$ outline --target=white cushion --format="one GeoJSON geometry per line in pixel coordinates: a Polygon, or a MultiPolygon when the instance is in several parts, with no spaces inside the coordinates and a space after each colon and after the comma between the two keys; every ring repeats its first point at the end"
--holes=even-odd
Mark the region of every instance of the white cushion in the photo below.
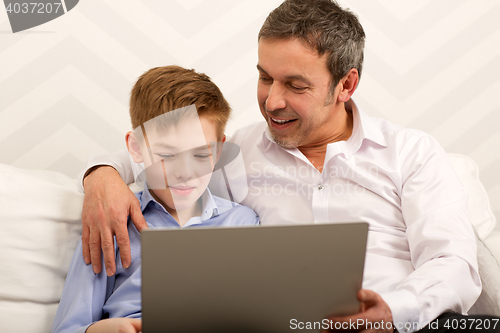
{"type": "MultiPolygon", "coordinates": [[[[484,243],[489,250],[496,259],[500,265],[500,230],[495,229],[484,240],[484,243]]],[[[500,284],[500,279],[499,281],[499,286],[500,284]]],[[[499,295],[500,297],[500,292],[499,295]]]]}
{"type": "Polygon", "coordinates": [[[478,168],[474,161],[467,156],[456,154],[448,154],[454,168],[457,173],[459,178],[469,195],[469,203],[468,205],[470,218],[479,239],[477,240],[478,250],[478,260],[479,272],[483,288],[482,292],[478,300],[469,311],[469,314],[481,314],[500,315],[500,267],[498,263],[500,255],[498,248],[490,249],[488,245],[500,243],[500,235],[495,233],[496,220],[491,210],[489,200],[487,194],[478,177],[478,168]]]}
{"type": "MultiPolygon", "coordinates": [[[[477,241],[478,249],[478,262],[479,272],[483,288],[480,297],[469,311],[469,314],[484,314],[500,316],[500,267],[497,260],[482,240],[478,239],[477,241]]],[[[493,234],[488,237],[496,236],[496,242],[500,242],[500,234],[493,234]]]]}
{"type": "Polygon", "coordinates": [[[2,332],[49,332],[60,297],[73,252],[81,232],[81,214],[84,195],[78,192],[76,181],[63,174],[50,171],[36,171],[24,170],[0,164],[0,309],[0,320],[2,332]]]}
{"type": "Polygon", "coordinates": [[[0,327],[2,332],[9,333],[47,333],[51,332],[54,318],[58,305],[57,303],[42,303],[5,300],[0,300],[0,327]]]}
{"type": "Polygon", "coordinates": [[[496,220],[494,215],[491,210],[489,200],[486,192],[478,177],[478,168],[473,160],[466,156],[458,154],[448,154],[451,162],[459,178],[469,195],[469,202],[468,207],[471,221],[480,239],[485,239],[496,226],[496,220]]]}

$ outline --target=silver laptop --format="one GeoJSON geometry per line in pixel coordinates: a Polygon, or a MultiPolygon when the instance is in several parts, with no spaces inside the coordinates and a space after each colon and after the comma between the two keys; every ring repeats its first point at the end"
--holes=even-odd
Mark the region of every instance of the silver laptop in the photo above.
{"type": "Polygon", "coordinates": [[[153,229],[142,232],[142,304],[144,333],[162,332],[274,332],[289,332],[311,323],[313,330],[299,330],[307,332],[319,332],[325,323],[323,319],[332,314],[350,314],[358,312],[360,306],[355,295],[361,287],[368,227],[367,223],[240,227],[230,228],[153,229]]]}

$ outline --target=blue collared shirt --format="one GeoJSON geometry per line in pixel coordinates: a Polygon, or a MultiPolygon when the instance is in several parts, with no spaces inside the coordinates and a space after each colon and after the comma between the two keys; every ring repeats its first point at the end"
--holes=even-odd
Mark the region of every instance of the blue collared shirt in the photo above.
{"type": "MultiPolygon", "coordinates": [[[[141,249],[140,234],[129,218],[128,227],[132,260],[129,268],[123,269],[119,250],[115,243],[116,269],[116,274],[109,278],[103,269],[100,274],[94,274],[91,265],[86,265],[83,259],[81,240],[77,246],[69,270],[61,299],[54,322],[52,332],[85,332],[89,325],[103,318],[125,317],[136,318],[142,318],[141,295],[141,249]]],[[[182,227],[185,228],[195,226],[242,226],[255,225],[259,223],[259,219],[255,212],[249,208],[211,195],[210,191],[207,189],[202,196],[202,203],[203,211],[201,216],[193,217],[182,227]]],[[[178,223],[152,196],[145,185],[145,190],[136,194],[140,202],[142,212],[150,228],[180,228],[178,223]]]]}

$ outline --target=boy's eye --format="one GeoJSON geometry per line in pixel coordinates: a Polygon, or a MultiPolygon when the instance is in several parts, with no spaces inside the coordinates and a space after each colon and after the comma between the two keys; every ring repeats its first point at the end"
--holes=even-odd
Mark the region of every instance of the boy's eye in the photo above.
{"type": "Polygon", "coordinates": [[[205,159],[211,156],[211,154],[197,154],[193,156],[197,157],[195,158],[201,159],[205,159]]]}
{"type": "Polygon", "coordinates": [[[158,156],[162,159],[171,159],[175,157],[175,155],[171,154],[159,154],[158,156]]]}

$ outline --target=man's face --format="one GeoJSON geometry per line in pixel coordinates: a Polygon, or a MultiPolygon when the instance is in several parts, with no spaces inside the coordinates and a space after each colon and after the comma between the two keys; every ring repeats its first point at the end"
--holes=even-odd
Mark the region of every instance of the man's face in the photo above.
{"type": "Polygon", "coordinates": [[[146,178],[148,186],[166,209],[183,210],[191,208],[204,192],[210,180],[216,157],[217,147],[217,138],[216,127],[213,122],[203,117],[191,117],[165,129],[158,130],[153,126],[144,126],[150,149],[146,146],[146,141],[140,146],[146,170],[146,178]]]}
{"type": "Polygon", "coordinates": [[[259,76],[258,89],[258,101],[261,112],[266,120],[274,140],[281,146],[287,148],[294,148],[320,142],[332,131],[331,116],[334,110],[333,103],[329,103],[330,80],[331,76],[326,66],[326,56],[319,56],[316,51],[306,47],[296,38],[284,40],[264,39],[259,40],[258,63],[259,76]]]}

